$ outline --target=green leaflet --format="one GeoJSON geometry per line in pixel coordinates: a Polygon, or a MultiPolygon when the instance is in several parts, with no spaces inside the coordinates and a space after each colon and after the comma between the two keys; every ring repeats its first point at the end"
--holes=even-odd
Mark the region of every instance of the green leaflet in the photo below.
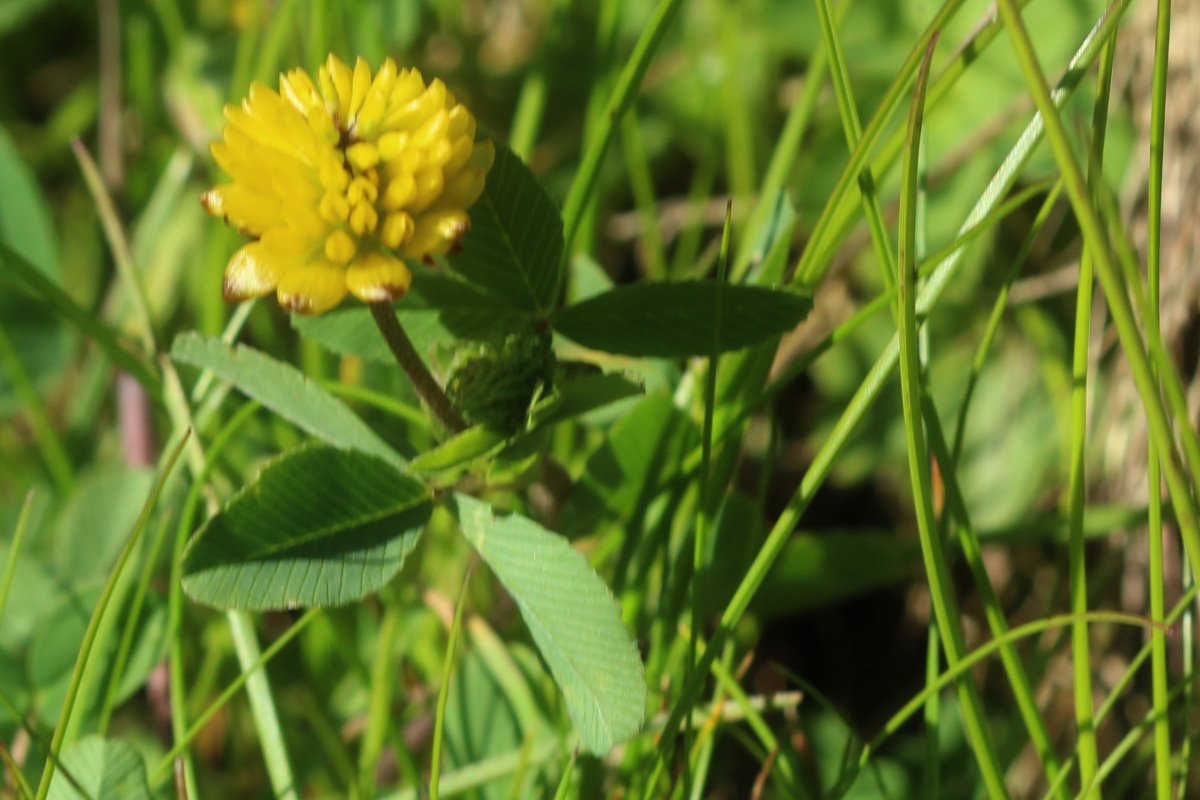
{"type": "Polygon", "coordinates": [[[48,800],[81,800],[86,797],[96,800],[149,800],[152,796],[148,788],[145,764],[139,752],[131,745],[122,741],[103,739],[97,736],[89,736],[74,743],[62,756],[61,767],[49,789],[48,800]],[[76,781],[86,794],[82,794],[63,774],[64,769],[76,781]]]}
{"type": "Polygon", "coordinates": [[[303,446],[273,461],[217,515],[199,530],[184,556],[183,590],[195,601],[226,609],[261,610],[348,604],[378,590],[399,571],[429,517],[431,508],[426,487],[376,457],[319,445],[303,446]]]}
{"type": "Polygon", "coordinates": [[[774,290],[755,286],[727,285],[714,281],[682,281],[667,283],[641,283],[625,285],[560,310],[553,315],[551,322],[556,331],[581,345],[605,352],[634,356],[671,358],[705,355],[744,348],[790,330],[806,317],[812,306],[810,295],[788,290],[774,290]]]}
{"type": "Polygon", "coordinates": [[[241,391],[307,432],[336,446],[352,449],[381,458],[397,467],[404,466],[401,457],[385,443],[355,414],[295,368],[246,346],[230,346],[217,339],[207,339],[197,334],[184,334],[176,338],[171,351],[173,360],[210,370],[219,377],[230,382],[241,391]]]}
{"type": "Polygon", "coordinates": [[[449,257],[450,267],[473,283],[519,310],[539,314],[547,314],[555,306],[562,273],[563,232],[561,219],[553,202],[520,158],[505,147],[497,145],[495,162],[489,172],[483,194],[470,211],[471,229],[462,241],[462,250],[449,257]]]}
{"type": "Polygon", "coordinates": [[[637,647],[620,620],[619,610],[611,592],[586,561],[564,538],[517,514],[498,512],[487,503],[457,493],[452,500],[464,536],[495,572],[519,608],[533,638],[565,698],[567,707],[579,733],[583,749],[601,755],[640,730],[646,699],[645,678],[637,647]]]}

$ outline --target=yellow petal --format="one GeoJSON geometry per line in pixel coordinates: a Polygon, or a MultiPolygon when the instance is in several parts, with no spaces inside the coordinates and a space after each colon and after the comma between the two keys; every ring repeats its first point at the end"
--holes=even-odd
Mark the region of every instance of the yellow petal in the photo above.
{"type": "Polygon", "coordinates": [[[378,213],[372,205],[364,202],[360,202],[352,207],[348,221],[351,228],[358,236],[363,236],[374,231],[378,221],[378,213]]]}
{"type": "Polygon", "coordinates": [[[372,77],[370,67],[363,58],[359,57],[356,62],[353,72],[350,101],[347,117],[348,120],[356,117],[367,95],[372,83],[372,77]]]}
{"type": "Polygon", "coordinates": [[[466,164],[472,155],[475,144],[472,138],[464,135],[456,139],[452,140],[450,152],[443,167],[449,173],[459,170],[466,164]]]}
{"type": "Polygon", "coordinates": [[[447,180],[437,204],[439,207],[467,209],[476,202],[482,193],[486,182],[486,174],[483,170],[475,169],[467,169],[453,175],[447,180]]]}
{"type": "Polygon", "coordinates": [[[448,123],[447,135],[451,138],[457,138],[461,136],[467,136],[473,139],[476,125],[474,118],[466,107],[460,104],[450,109],[448,113],[448,123]]]}
{"type": "Polygon", "coordinates": [[[320,100],[320,95],[309,76],[304,70],[296,68],[280,76],[280,89],[281,95],[306,117],[321,105],[320,100]]]}
{"type": "Polygon", "coordinates": [[[385,161],[390,161],[400,156],[404,151],[407,146],[410,135],[406,132],[396,131],[390,131],[380,136],[378,140],[378,147],[381,159],[385,161]]]}
{"type": "Polygon", "coordinates": [[[364,172],[379,163],[380,157],[379,149],[370,142],[362,141],[351,145],[346,151],[346,156],[350,163],[360,172],[364,172]]]}
{"type": "Polygon", "coordinates": [[[344,265],[350,262],[354,258],[357,248],[356,241],[343,230],[336,230],[325,240],[324,251],[326,258],[335,264],[344,265]]]}
{"type": "Polygon", "coordinates": [[[318,208],[321,217],[331,223],[336,224],[346,221],[349,217],[351,208],[349,202],[343,194],[336,192],[325,192],[319,203],[318,208]]]}
{"type": "Polygon", "coordinates": [[[223,291],[224,298],[230,302],[238,302],[268,294],[275,288],[281,275],[286,271],[288,264],[287,259],[262,242],[258,241],[244,246],[236,252],[227,265],[224,276],[223,291]]]}
{"type": "Polygon", "coordinates": [[[431,211],[415,218],[415,227],[411,236],[400,250],[405,256],[424,259],[429,256],[445,254],[455,247],[470,227],[469,217],[464,211],[454,210],[431,211]]]}
{"type": "Polygon", "coordinates": [[[416,176],[416,193],[409,205],[413,210],[420,211],[430,206],[442,193],[444,186],[444,179],[441,169],[436,167],[422,170],[416,176]]]}
{"type": "Polygon", "coordinates": [[[413,131],[430,116],[438,110],[444,107],[446,91],[444,84],[439,80],[435,79],[426,90],[410,101],[394,109],[385,120],[385,126],[390,129],[413,131]]]}
{"type": "Polygon", "coordinates": [[[412,217],[404,212],[396,212],[388,215],[385,219],[380,231],[380,240],[386,247],[396,250],[406,241],[413,231],[414,225],[412,217]]]}
{"type": "Polygon", "coordinates": [[[260,236],[271,227],[282,222],[279,205],[274,198],[257,193],[240,184],[233,183],[220,185],[202,194],[201,201],[208,213],[219,216],[242,232],[254,236],[260,236]]]}
{"type": "Polygon", "coordinates": [[[288,272],[279,282],[277,291],[278,301],[283,308],[303,314],[313,315],[322,313],[338,305],[347,294],[346,271],[322,261],[318,261],[288,272]]]}
{"type": "Polygon", "coordinates": [[[403,296],[411,284],[411,273],[401,260],[376,252],[372,252],[352,264],[346,274],[346,282],[351,293],[365,303],[391,302],[403,296]]]}
{"type": "Polygon", "coordinates": [[[343,124],[348,123],[353,80],[352,72],[349,67],[331,53],[320,71],[319,76],[326,107],[337,116],[338,120],[343,124]]]}
{"type": "Polygon", "coordinates": [[[406,172],[398,175],[388,183],[384,197],[384,208],[390,211],[399,210],[409,203],[416,193],[416,184],[413,176],[406,172]]]}
{"type": "Polygon", "coordinates": [[[413,136],[413,141],[415,145],[424,149],[429,149],[439,140],[444,138],[449,127],[449,115],[445,110],[436,111],[423,122],[413,136]]]}
{"type": "Polygon", "coordinates": [[[324,232],[323,228],[315,233],[298,227],[287,226],[273,228],[265,233],[260,241],[266,247],[282,262],[293,267],[307,263],[313,252],[321,243],[324,232]]]}
{"type": "Polygon", "coordinates": [[[361,136],[370,138],[381,121],[386,110],[397,76],[396,64],[391,58],[387,58],[375,77],[364,101],[358,112],[356,120],[356,129],[361,136]]]}
{"type": "MultiPolygon", "coordinates": [[[[388,104],[389,113],[405,105],[420,95],[426,88],[420,73],[415,69],[407,69],[400,73],[392,89],[388,104]]],[[[387,128],[392,126],[385,122],[387,128]]]]}

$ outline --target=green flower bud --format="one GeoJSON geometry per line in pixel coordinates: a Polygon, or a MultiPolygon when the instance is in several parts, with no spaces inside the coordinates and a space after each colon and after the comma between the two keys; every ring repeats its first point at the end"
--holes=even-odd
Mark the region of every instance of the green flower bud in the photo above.
{"type": "Polygon", "coordinates": [[[510,335],[500,344],[472,344],[458,352],[447,386],[447,395],[468,422],[487,426],[509,434],[517,432],[524,428],[530,407],[542,393],[548,389],[553,379],[555,360],[548,335],[510,335]]]}

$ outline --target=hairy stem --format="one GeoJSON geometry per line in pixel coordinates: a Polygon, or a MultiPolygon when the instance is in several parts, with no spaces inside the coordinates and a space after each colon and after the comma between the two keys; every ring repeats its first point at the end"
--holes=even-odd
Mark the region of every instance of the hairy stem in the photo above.
{"type": "Polygon", "coordinates": [[[417,392],[438,418],[451,432],[456,433],[466,429],[466,424],[455,410],[446,394],[420,358],[400,324],[390,304],[386,303],[373,303],[368,306],[380,331],[397,361],[409,378],[417,392]]]}

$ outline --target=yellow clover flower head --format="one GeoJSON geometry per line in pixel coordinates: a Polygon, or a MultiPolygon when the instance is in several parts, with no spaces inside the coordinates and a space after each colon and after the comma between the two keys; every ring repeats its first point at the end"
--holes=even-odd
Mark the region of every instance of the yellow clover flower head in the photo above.
{"type": "Polygon", "coordinates": [[[339,305],[348,292],[366,303],[389,302],[405,294],[412,278],[402,258],[428,259],[450,251],[470,226],[466,209],[479,198],[495,153],[491,142],[475,143],[476,120],[436,78],[427,85],[416,69],[399,70],[390,58],[374,75],[361,57],[352,69],[330,54],[315,83],[301,68],[280,75],[280,93],[255,82],[241,106],[226,106],[223,139],[211,145],[215,160],[233,179],[202,194],[204,208],[255,239],[235,253],[225,270],[224,297],[235,302],[275,292],[283,308],[314,315],[339,305]]]}

